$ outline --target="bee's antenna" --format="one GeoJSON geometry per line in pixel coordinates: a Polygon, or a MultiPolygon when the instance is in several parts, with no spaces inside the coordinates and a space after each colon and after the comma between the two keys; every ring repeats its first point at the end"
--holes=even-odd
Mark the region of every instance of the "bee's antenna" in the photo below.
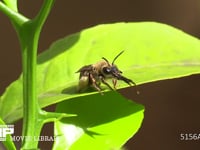
{"type": "Polygon", "coordinates": [[[101,58],[106,61],[109,66],[110,66],[109,61],[104,57],[101,58]]]}
{"type": "Polygon", "coordinates": [[[112,62],[112,66],[113,65],[115,61],[124,51],[121,51],[114,59],[112,62]]]}

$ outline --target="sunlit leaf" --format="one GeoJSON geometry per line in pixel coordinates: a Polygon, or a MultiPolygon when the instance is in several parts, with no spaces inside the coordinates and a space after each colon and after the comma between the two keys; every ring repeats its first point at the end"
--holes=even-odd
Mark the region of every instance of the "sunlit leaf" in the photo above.
{"type": "Polygon", "coordinates": [[[142,105],[137,104],[131,101],[127,100],[119,94],[115,92],[109,92],[102,96],[98,94],[80,98],[75,98],[60,103],[55,111],[65,113],[72,113],[77,114],[77,117],[68,118],[55,123],[55,133],[56,139],[54,147],[54,150],[64,150],[62,149],[71,150],[78,150],[83,149],[94,150],[107,150],[118,149],[122,147],[128,139],[132,137],[137,131],[141,125],[143,118],[143,113],[144,109],[142,105]]]}
{"type": "MultiPolygon", "coordinates": [[[[187,34],[170,26],[162,24],[150,22],[144,22],[142,23],[121,23],[101,25],[87,29],[59,40],[53,44],[48,50],[44,52],[38,57],[37,82],[38,97],[41,107],[43,107],[72,98],[94,94],[95,92],[76,93],[78,92],[76,91],[79,75],[75,72],[81,67],[85,65],[92,64],[100,60],[104,57],[111,61],[120,52],[124,49],[124,52],[115,62],[120,70],[123,71],[123,75],[139,84],[166,79],[186,76],[200,72],[200,42],[198,39],[187,34]]],[[[22,82],[20,78],[9,86],[0,99],[0,115],[5,122],[12,122],[22,117],[22,82]]],[[[118,89],[129,86],[122,82],[118,82],[118,89]]]]}

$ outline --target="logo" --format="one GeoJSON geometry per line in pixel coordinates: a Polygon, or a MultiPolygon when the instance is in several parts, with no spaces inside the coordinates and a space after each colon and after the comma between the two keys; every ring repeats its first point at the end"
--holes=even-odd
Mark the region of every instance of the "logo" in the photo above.
{"type": "Polygon", "coordinates": [[[24,141],[26,139],[28,141],[55,141],[57,137],[55,136],[32,136],[34,137],[30,136],[19,136],[13,135],[11,134],[14,134],[14,125],[0,125],[0,141],[6,141],[7,139],[7,135],[8,135],[12,135],[10,141],[11,140],[14,141],[24,141]]]}
{"type": "Polygon", "coordinates": [[[0,125],[0,141],[6,141],[6,136],[9,135],[13,134],[14,132],[14,125],[0,125]]]}

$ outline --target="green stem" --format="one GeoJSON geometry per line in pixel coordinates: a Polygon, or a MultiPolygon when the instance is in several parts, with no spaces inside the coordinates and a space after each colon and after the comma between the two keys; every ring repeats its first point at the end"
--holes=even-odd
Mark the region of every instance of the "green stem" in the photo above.
{"type": "Polygon", "coordinates": [[[13,21],[11,22],[13,22],[17,25],[21,26],[23,23],[28,21],[29,19],[17,12],[8,7],[2,2],[0,0],[0,9],[4,14],[8,16],[9,19],[13,21]]]}
{"type": "Polygon", "coordinates": [[[43,5],[39,13],[34,19],[30,20],[26,18],[22,15],[15,11],[14,11],[0,1],[0,9],[3,13],[7,15],[12,22],[18,34],[20,40],[22,57],[23,71],[23,127],[22,136],[25,138],[22,142],[22,148],[20,149],[26,150],[30,150],[37,149],[38,145],[38,141],[33,138],[39,136],[43,125],[48,122],[54,121],[60,119],[64,117],[69,117],[70,115],[63,114],[57,113],[46,112],[41,109],[38,102],[37,95],[36,74],[37,56],[38,42],[42,27],[50,11],[52,6],[53,6],[54,0],[45,0],[43,5]],[[28,138],[25,137],[32,137],[32,141],[28,138]]]}
{"type": "Polygon", "coordinates": [[[17,22],[14,23],[14,25],[17,30],[17,32],[19,36],[22,52],[23,75],[23,103],[24,107],[23,112],[23,127],[22,136],[26,138],[22,141],[22,149],[37,149],[38,145],[38,141],[33,139],[34,137],[38,137],[40,134],[42,127],[44,123],[43,118],[40,113],[41,113],[41,109],[39,106],[37,96],[36,74],[37,56],[38,43],[41,30],[44,23],[50,11],[53,4],[54,0],[45,0],[40,12],[38,14],[33,20],[27,21],[23,24],[22,25],[17,22]],[[31,137],[32,139],[33,140],[31,140],[25,137],[31,137]]]}
{"type": "MultiPolygon", "coordinates": [[[[22,26],[22,29],[18,32],[21,40],[22,54],[23,74],[23,109],[24,107],[23,112],[23,130],[22,134],[24,137],[29,136],[33,138],[39,134],[41,129],[42,124],[38,122],[38,113],[40,109],[39,106],[37,98],[36,87],[36,65],[38,38],[38,36],[34,33],[35,31],[33,23],[30,21],[22,26]]],[[[37,141],[33,140],[27,140],[25,137],[22,144],[24,149],[36,149],[37,147],[37,141]]]]}
{"type": "MultiPolygon", "coordinates": [[[[39,38],[42,27],[50,11],[53,4],[54,0],[45,0],[40,12],[39,13],[33,20],[28,22],[22,26],[22,30],[19,30],[19,35],[21,39],[22,52],[23,64],[23,74],[24,80],[23,78],[24,96],[24,110],[23,127],[22,136],[27,137],[33,137],[31,138],[38,137],[40,134],[41,130],[44,123],[43,118],[41,114],[41,110],[38,103],[37,95],[36,76],[37,54],[38,44],[39,38]]],[[[38,145],[38,141],[36,140],[32,140],[24,138],[23,142],[22,143],[22,149],[37,149],[38,145]]]]}

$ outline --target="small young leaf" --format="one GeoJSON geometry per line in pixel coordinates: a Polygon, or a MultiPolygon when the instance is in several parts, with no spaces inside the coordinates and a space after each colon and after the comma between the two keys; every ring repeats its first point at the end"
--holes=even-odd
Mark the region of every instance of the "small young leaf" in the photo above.
{"type": "Polygon", "coordinates": [[[61,150],[65,149],[70,150],[78,150],[82,149],[93,150],[109,150],[119,148],[123,146],[127,140],[133,136],[137,131],[141,125],[143,118],[143,113],[144,109],[142,105],[137,104],[131,101],[127,100],[119,94],[115,92],[106,92],[106,94],[102,96],[98,94],[90,95],[86,97],[78,98],[74,98],[70,100],[65,101],[58,104],[56,111],[62,113],[73,113],[78,115],[76,117],[68,118],[56,122],[55,125],[54,135],[57,137],[54,146],[54,150],[61,150]]]}
{"type": "MultiPolygon", "coordinates": [[[[124,76],[131,79],[138,84],[165,79],[180,77],[197,73],[200,73],[200,41],[197,39],[185,33],[170,26],[158,23],[150,22],[143,22],[141,23],[121,23],[100,25],[84,30],[79,33],[69,36],[54,43],[48,50],[43,52],[38,58],[37,75],[37,89],[39,102],[42,108],[43,107],[69,99],[96,93],[94,92],[77,93],[77,86],[79,75],[76,71],[82,66],[95,63],[103,57],[107,58],[110,61],[124,49],[124,53],[114,62],[123,73],[124,76]]],[[[0,116],[7,122],[12,122],[22,117],[22,77],[9,86],[0,99],[0,116]]],[[[118,82],[117,89],[129,86],[123,82],[118,82]]]]}

